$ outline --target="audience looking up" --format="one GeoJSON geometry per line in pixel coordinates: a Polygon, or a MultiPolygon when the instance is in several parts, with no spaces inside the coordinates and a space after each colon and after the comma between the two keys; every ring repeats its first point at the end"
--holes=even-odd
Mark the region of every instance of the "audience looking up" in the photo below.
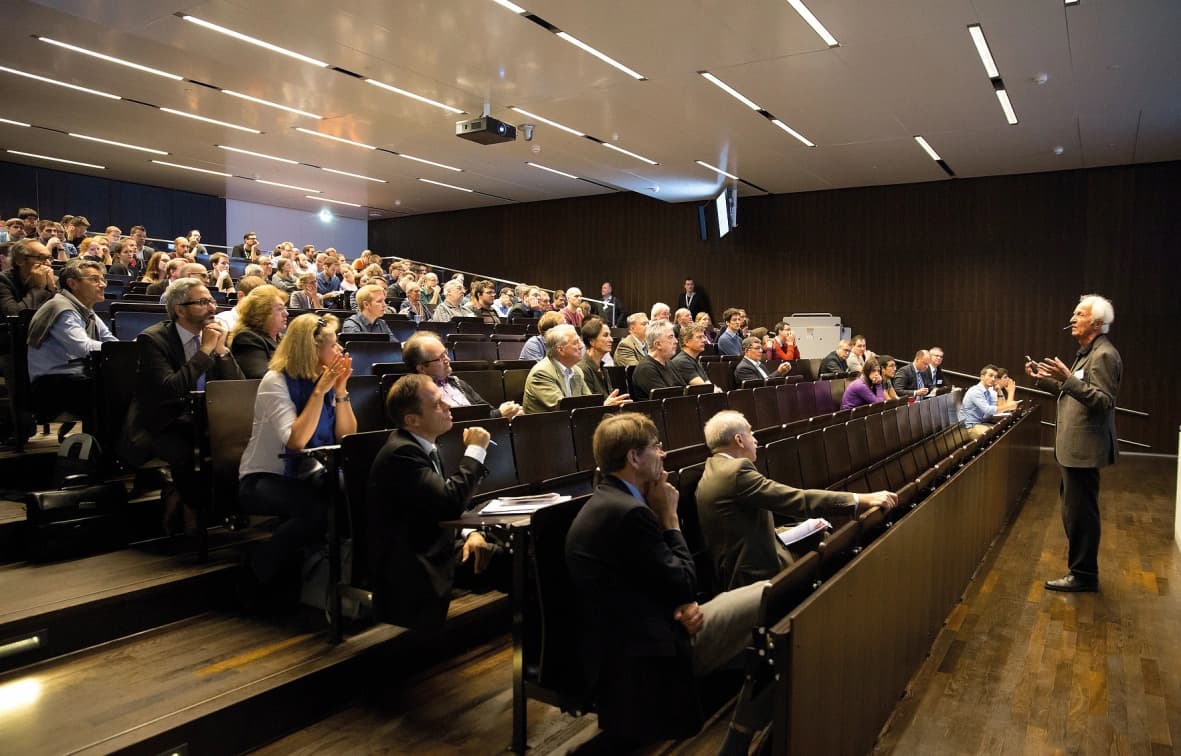
{"type": "Polygon", "coordinates": [[[834,350],[823,358],[819,367],[820,375],[833,374],[842,376],[849,372],[848,359],[852,352],[852,342],[848,339],[841,339],[834,350]]]}
{"type": "MultiPolygon", "coordinates": [[[[525,412],[530,414],[558,410],[562,398],[592,394],[576,368],[583,355],[583,343],[577,330],[569,324],[561,323],[551,327],[545,335],[547,354],[530,371],[526,379],[523,404],[525,412]]],[[[603,404],[610,407],[630,401],[629,395],[616,389],[605,397],[603,404]]]]}
{"type": "Polygon", "coordinates": [[[634,371],[630,385],[632,398],[637,401],[648,399],[652,391],[659,388],[683,386],[687,384],[669,364],[678,350],[677,341],[672,324],[667,321],[657,321],[650,322],[645,332],[645,341],[647,348],[647,354],[641,358],[634,371]]]}

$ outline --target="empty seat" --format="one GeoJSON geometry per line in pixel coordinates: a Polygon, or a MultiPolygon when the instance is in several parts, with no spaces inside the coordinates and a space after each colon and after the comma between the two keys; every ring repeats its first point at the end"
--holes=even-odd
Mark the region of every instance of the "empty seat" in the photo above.
{"type": "Polygon", "coordinates": [[[477,489],[475,493],[479,495],[514,487],[518,485],[512,438],[509,428],[509,421],[501,418],[485,418],[476,420],[454,423],[451,430],[439,437],[436,442],[443,465],[445,475],[450,476],[457,471],[465,449],[463,442],[463,431],[468,427],[477,426],[482,427],[488,431],[496,445],[489,445],[487,455],[484,463],[489,472],[477,489]]]}
{"type": "Polygon", "coordinates": [[[525,343],[524,341],[495,341],[497,352],[497,359],[504,360],[516,360],[520,358],[520,355],[525,343]]]}
{"type": "Polygon", "coordinates": [[[638,412],[646,415],[653,421],[656,426],[659,438],[666,448],[672,448],[668,443],[663,413],[662,400],[645,400],[624,405],[620,408],[624,412],[638,412]]]}
{"type": "Polygon", "coordinates": [[[698,397],[698,414],[703,424],[719,412],[729,408],[729,403],[728,396],[723,392],[703,394],[698,397]]]}
{"type": "Polygon", "coordinates": [[[823,414],[835,412],[839,406],[839,402],[833,399],[831,387],[831,381],[817,381],[812,384],[815,406],[815,412],[812,414],[823,414]]]}
{"type": "Polygon", "coordinates": [[[119,310],[112,313],[112,330],[115,336],[122,341],[134,341],[139,334],[149,327],[167,319],[167,315],[163,311],[157,312],[149,312],[129,310],[119,310]]]}
{"type": "Polygon", "coordinates": [[[502,378],[504,389],[505,400],[522,403],[525,387],[526,380],[530,369],[520,368],[504,370],[502,378]]]}
{"type": "Polygon", "coordinates": [[[390,427],[385,415],[384,396],[380,389],[380,380],[378,376],[354,373],[350,378],[348,384],[348,389],[352,406],[357,422],[357,432],[368,432],[386,429],[390,427]]]}
{"type": "Polygon", "coordinates": [[[465,360],[482,360],[490,362],[499,359],[497,345],[489,341],[466,341],[462,340],[454,343],[452,350],[454,359],[458,361],[465,360]]]}
{"type": "Polygon", "coordinates": [[[205,387],[205,408],[211,458],[212,483],[211,511],[226,513],[238,511],[238,488],[239,466],[242,455],[251,438],[255,401],[260,379],[246,380],[225,380],[209,381],[205,387]]]}
{"type": "Polygon", "coordinates": [[[753,396],[756,420],[754,424],[756,428],[763,429],[782,425],[785,421],[780,417],[778,401],[778,387],[772,386],[753,388],[753,396]]]}
{"type": "Polygon", "coordinates": [[[860,521],[854,520],[845,524],[826,536],[818,549],[819,559],[819,572],[822,580],[826,580],[842,568],[856,554],[860,546],[860,521]]]}
{"type": "Polygon", "coordinates": [[[852,473],[852,465],[848,441],[847,428],[846,424],[835,424],[825,428],[822,433],[829,484],[837,485],[852,473]]]}
{"type": "Polygon", "coordinates": [[[737,411],[743,414],[751,425],[755,426],[757,422],[754,399],[754,394],[753,389],[737,389],[727,392],[730,409],[737,411]]]}
{"type": "Polygon", "coordinates": [[[799,488],[805,487],[803,481],[798,450],[799,442],[797,437],[788,437],[772,443],[760,452],[760,457],[766,459],[767,477],[784,484],[799,488]]]}
{"type": "Polygon", "coordinates": [[[868,440],[866,430],[866,419],[863,417],[850,420],[846,425],[850,459],[853,472],[862,472],[868,469],[872,462],[868,445],[868,440]]]}
{"type": "Polygon", "coordinates": [[[692,396],[681,396],[663,399],[663,411],[669,450],[703,443],[703,424],[698,414],[698,397],[692,396]]]}
{"type": "Polygon", "coordinates": [[[346,349],[352,360],[352,368],[355,375],[371,374],[373,363],[393,363],[402,361],[402,350],[400,344],[386,341],[380,342],[373,342],[360,341],[350,343],[346,349]]]}
{"type": "Polygon", "coordinates": [[[593,455],[593,433],[605,415],[618,412],[619,406],[607,407],[600,405],[594,407],[578,408],[570,412],[570,420],[574,443],[577,467],[578,471],[590,471],[595,469],[595,463],[593,455]]]}
{"type": "Polygon", "coordinates": [[[523,483],[535,484],[574,473],[578,470],[570,423],[570,413],[561,411],[519,415],[512,420],[511,427],[518,479],[523,483]]]}
{"type": "Polygon", "coordinates": [[[505,401],[502,373],[497,370],[487,370],[459,371],[453,373],[454,378],[465,380],[485,402],[495,407],[499,405],[505,401]]]}
{"type": "Polygon", "coordinates": [[[799,436],[799,461],[802,479],[802,488],[826,488],[830,480],[825,456],[822,430],[814,430],[799,436]]]}

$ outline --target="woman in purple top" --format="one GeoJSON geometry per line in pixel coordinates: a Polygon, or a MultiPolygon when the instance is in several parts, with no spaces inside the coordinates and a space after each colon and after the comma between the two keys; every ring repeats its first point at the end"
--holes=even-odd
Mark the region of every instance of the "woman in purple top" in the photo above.
{"type": "Polygon", "coordinates": [[[857,379],[850,382],[845,390],[840,407],[843,410],[883,401],[882,386],[882,376],[879,362],[873,357],[864,362],[861,374],[857,379]]]}

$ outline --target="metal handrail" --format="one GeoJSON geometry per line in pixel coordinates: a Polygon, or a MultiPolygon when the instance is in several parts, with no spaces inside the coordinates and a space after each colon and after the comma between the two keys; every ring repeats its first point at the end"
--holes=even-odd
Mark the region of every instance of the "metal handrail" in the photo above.
{"type": "MultiPolygon", "coordinates": [[[[1152,449],[1151,445],[1119,438],[1117,436],[1117,442],[1131,445],[1147,449],[1152,449]]],[[[1043,420],[1042,420],[1040,424],[1056,428],[1056,423],[1043,420]]]]}
{"type": "MultiPolygon", "coordinates": [[[[1021,385],[1017,387],[1022,391],[1031,393],[1035,395],[1050,398],[1056,398],[1055,394],[1036,388],[1021,385]]],[[[1115,409],[1116,412],[1138,417],[1150,417],[1149,413],[1117,406],[1115,409]]],[[[979,379],[979,375],[970,375],[944,368],[944,373],[958,377],[969,379],[974,381],[979,379]]]]}

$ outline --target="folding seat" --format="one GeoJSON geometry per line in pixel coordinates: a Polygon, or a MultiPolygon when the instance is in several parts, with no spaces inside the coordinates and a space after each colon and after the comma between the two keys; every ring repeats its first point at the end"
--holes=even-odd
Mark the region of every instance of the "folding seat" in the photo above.
{"type": "Polygon", "coordinates": [[[860,551],[860,522],[855,520],[846,523],[832,532],[827,534],[817,550],[819,555],[819,572],[821,580],[827,580],[848,563],[860,551]]]}
{"type": "Polygon", "coordinates": [[[699,601],[711,599],[720,587],[717,583],[716,568],[708,552],[700,525],[696,496],[696,490],[704,471],[705,463],[703,462],[677,469],[678,513],[681,524],[682,533],[696,565],[698,595],[699,601]]]}
{"type": "Polygon", "coordinates": [[[455,342],[452,349],[455,360],[485,360],[491,363],[499,358],[497,347],[495,343],[488,341],[477,341],[464,340],[455,342]]]}
{"type": "MultiPolygon", "coordinates": [[[[882,450],[884,453],[880,458],[885,458],[893,455],[902,448],[902,440],[899,434],[899,428],[896,417],[897,410],[892,409],[881,413],[883,437],[885,443],[882,450]]],[[[909,433],[909,425],[906,425],[909,433]]]]}
{"type": "Polygon", "coordinates": [[[463,442],[463,432],[467,427],[479,426],[488,431],[496,445],[489,445],[487,455],[484,463],[489,471],[474,494],[482,497],[490,492],[518,488],[519,484],[514,457],[513,439],[508,420],[501,418],[486,418],[454,423],[451,429],[436,440],[445,475],[449,477],[457,471],[465,449],[463,442]]]}
{"type": "Polygon", "coordinates": [[[780,420],[784,424],[790,423],[800,418],[797,407],[796,394],[796,384],[786,384],[776,387],[776,398],[780,420]]]}
{"type": "Polygon", "coordinates": [[[440,339],[445,339],[448,335],[453,334],[458,332],[455,321],[444,322],[428,321],[424,321],[417,324],[417,330],[421,330],[430,331],[438,335],[440,339]]]}
{"type": "Polygon", "coordinates": [[[742,413],[744,416],[753,427],[757,423],[757,419],[755,409],[753,389],[736,389],[726,393],[730,409],[742,413]]]}
{"type": "Polygon", "coordinates": [[[684,386],[667,386],[649,390],[648,397],[649,400],[662,400],[673,397],[684,396],[684,386]]]}
{"type": "Polygon", "coordinates": [[[810,418],[822,413],[817,407],[815,387],[815,382],[798,383],[796,396],[797,400],[798,411],[797,418],[810,418]]]}
{"type": "Polygon", "coordinates": [[[702,425],[719,412],[730,408],[729,401],[727,394],[723,393],[710,393],[697,396],[698,404],[698,412],[702,425]]]}
{"type": "Polygon", "coordinates": [[[502,360],[518,360],[525,342],[521,341],[495,341],[498,358],[502,360]]]}
{"type": "Polygon", "coordinates": [[[830,481],[825,455],[822,430],[813,430],[798,437],[799,460],[802,480],[802,488],[826,488],[830,481]]]}
{"type": "Polygon", "coordinates": [[[829,381],[830,397],[832,401],[832,406],[834,411],[839,408],[847,385],[847,381],[843,376],[829,381]]]}
{"type": "Polygon", "coordinates": [[[863,417],[850,420],[846,425],[852,472],[864,472],[870,467],[871,463],[866,426],[866,419],[863,417]]]}
{"type": "Polygon", "coordinates": [[[112,311],[112,333],[122,341],[134,341],[140,333],[149,327],[167,319],[167,314],[162,309],[158,312],[150,312],[127,310],[112,311]]]}
{"type": "Polygon", "coordinates": [[[766,385],[766,379],[760,378],[756,378],[752,379],[746,379],[742,381],[740,388],[747,389],[753,389],[767,386],[766,385]]]}
{"type": "Polygon", "coordinates": [[[503,373],[503,383],[505,400],[520,403],[523,401],[526,380],[530,369],[518,368],[515,369],[506,369],[503,373]]]}
{"type": "Polygon", "coordinates": [[[753,396],[756,421],[752,424],[759,429],[781,426],[784,422],[780,417],[777,398],[778,387],[762,387],[753,389],[753,396]]]}
{"type": "Polygon", "coordinates": [[[812,384],[815,406],[815,412],[812,414],[823,414],[835,412],[839,406],[839,402],[833,400],[832,391],[830,387],[832,381],[817,381],[812,384]]]}
{"type": "Polygon", "coordinates": [[[828,472],[828,483],[825,485],[840,488],[842,483],[852,472],[851,456],[849,450],[847,425],[843,424],[834,424],[825,428],[822,432],[825,460],[828,472]]]}
{"type": "Polygon", "coordinates": [[[493,333],[494,325],[490,323],[486,323],[479,319],[459,318],[455,320],[457,327],[457,333],[462,334],[481,334],[485,336],[489,336],[493,333]]]}
{"type": "Polygon", "coordinates": [[[459,371],[453,373],[454,377],[466,381],[490,406],[497,407],[505,401],[502,371],[487,369],[487,370],[459,371]]]}
{"type": "Polygon", "coordinates": [[[517,469],[517,477],[522,483],[534,485],[575,473],[578,469],[570,423],[570,412],[559,411],[522,415],[513,418],[510,426],[517,469]]]}
{"type": "Polygon", "coordinates": [[[349,344],[346,350],[352,360],[352,369],[354,374],[360,375],[371,374],[373,365],[377,363],[391,363],[402,362],[402,352],[400,344],[386,341],[380,342],[357,341],[349,344]]]}
{"type": "Polygon", "coordinates": [[[622,412],[638,412],[644,414],[650,418],[656,426],[659,437],[665,448],[672,448],[668,442],[663,413],[662,400],[644,400],[620,406],[622,412]]]}
{"type": "Polygon", "coordinates": [[[351,343],[362,342],[387,343],[392,340],[386,334],[370,333],[340,333],[338,336],[338,342],[347,350],[347,345],[351,343]]]}
{"type": "Polygon", "coordinates": [[[359,588],[369,588],[367,548],[367,493],[369,473],[377,456],[389,437],[388,431],[373,431],[373,432],[350,434],[340,440],[339,462],[344,482],[345,498],[349,513],[349,534],[352,538],[353,560],[349,584],[359,588]]]}
{"type": "Polygon", "coordinates": [[[238,484],[240,459],[251,437],[254,413],[254,405],[260,379],[208,381],[205,388],[205,423],[208,434],[211,474],[211,511],[227,514],[238,513],[238,484]]]}
{"type": "Polygon", "coordinates": [[[350,400],[357,422],[357,432],[367,432],[387,429],[391,427],[385,415],[384,396],[380,389],[380,377],[372,375],[355,374],[349,378],[348,387],[350,400]]]}
{"type": "Polygon", "coordinates": [[[596,467],[593,455],[593,435],[601,420],[608,414],[619,412],[619,406],[607,407],[599,406],[574,409],[570,413],[570,418],[578,471],[592,471],[596,467]]]}
{"type": "Polygon", "coordinates": [[[703,424],[698,415],[698,396],[680,396],[663,399],[662,410],[665,423],[669,450],[704,443],[703,424]]]}
{"type": "Polygon", "coordinates": [[[730,363],[725,361],[714,361],[704,363],[710,382],[722,389],[722,391],[727,392],[735,388],[735,379],[733,373],[734,366],[730,363]]]}

